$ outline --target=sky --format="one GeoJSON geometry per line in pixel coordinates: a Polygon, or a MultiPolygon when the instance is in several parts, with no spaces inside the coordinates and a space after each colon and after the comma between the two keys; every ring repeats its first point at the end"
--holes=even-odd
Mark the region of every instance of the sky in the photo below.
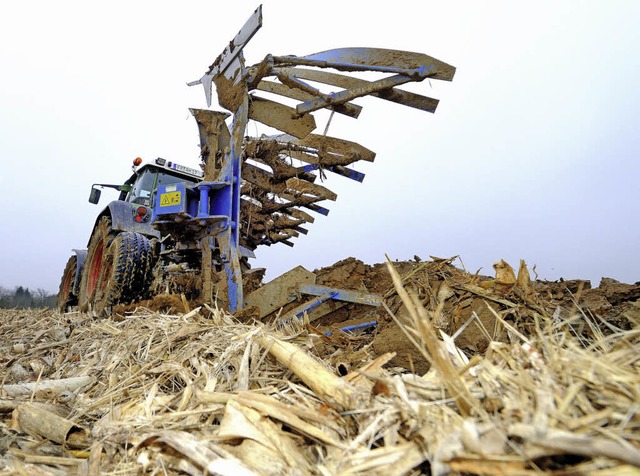
{"type": "MultiPolygon", "coordinates": [[[[267,53],[305,55],[337,47],[379,47],[425,53],[457,67],[453,82],[427,81],[402,87],[441,100],[435,115],[369,97],[353,101],[364,108],[358,120],[335,115],[328,134],[356,142],[378,153],[375,162],[354,167],[366,173],[363,184],[333,176],[324,184],[339,194],[327,217],[319,216],[293,248],[282,245],[258,248],[253,267],[266,267],[268,280],[299,264],[312,270],[352,256],[372,265],[385,260],[460,256],[456,265],[491,276],[493,263],[503,258],[515,268],[523,258],[540,279],[590,279],[595,287],[603,276],[629,283],[640,281],[640,156],[639,111],[640,40],[637,31],[640,3],[634,0],[588,1],[395,1],[383,8],[368,1],[263,1],[263,26],[243,51],[248,65],[260,62],[267,53]]],[[[97,213],[116,195],[105,191],[98,207],[87,202],[92,183],[122,183],[131,173],[131,162],[137,155],[148,161],[160,157],[196,168],[199,162],[198,127],[187,109],[207,107],[202,88],[185,85],[200,77],[241,27],[259,3],[186,0],[182,2],[117,0],[105,2],[35,0],[31,2],[5,2],[0,9],[0,253],[0,286],[11,289],[19,285],[57,292],[63,268],[73,248],[85,248],[97,213]]],[[[264,127],[251,121],[247,132],[259,136],[264,127]]]]}

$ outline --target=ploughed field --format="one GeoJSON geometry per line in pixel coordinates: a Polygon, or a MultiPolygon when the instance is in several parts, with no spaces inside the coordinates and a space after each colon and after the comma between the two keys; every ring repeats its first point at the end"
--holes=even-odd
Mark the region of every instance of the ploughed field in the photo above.
{"type": "Polygon", "coordinates": [[[98,319],[87,313],[44,310],[1,310],[0,474],[383,474],[638,474],[640,462],[640,286],[603,279],[596,288],[586,281],[546,282],[532,279],[524,263],[516,270],[503,261],[494,264],[495,276],[474,275],[456,267],[454,259],[416,260],[368,265],[352,257],[316,272],[318,284],[379,294],[385,302],[377,308],[349,304],[316,321],[257,321],[249,310],[232,315],[212,307],[169,295],[115,310],[113,317],[98,319]],[[377,324],[347,334],[339,328],[367,322],[377,324]]]}

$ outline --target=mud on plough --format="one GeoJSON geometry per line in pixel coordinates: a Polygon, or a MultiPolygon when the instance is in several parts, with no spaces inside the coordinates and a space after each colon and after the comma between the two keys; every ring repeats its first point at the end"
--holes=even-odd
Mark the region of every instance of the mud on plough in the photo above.
{"type": "MultiPolygon", "coordinates": [[[[262,25],[262,8],[259,7],[203,76],[189,85],[204,85],[207,106],[211,105],[213,84],[216,88],[218,103],[233,115],[230,127],[224,122],[231,114],[202,109],[192,109],[200,131],[201,150],[205,173],[204,181],[183,194],[188,199],[179,206],[156,201],[154,220],[157,228],[164,231],[171,230],[178,246],[197,240],[202,248],[202,275],[205,302],[211,299],[215,280],[212,275],[211,248],[216,254],[213,260],[223,264],[229,308],[234,311],[244,305],[242,270],[243,256],[250,256],[257,246],[283,243],[293,247],[291,239],[307,232],[305,225],[315,220],[311,212],[326,216],[328,209],[321,203],[336,199],[336,194],[318,182],[327,174],[332,173],[361,182],[365,175],[350,167],[359,160],[374,161],[375,153],[354,142],[314,133],[316,122],[312,112],[323,109],[356,119],[363,109],[351,101],[366,95],[433,113],[439,101],[397,88],[401,84],[427,79],[452,80],[455,71],[454,67],[424,54],[375,48],[347,48],[330,50],[304,56],[277,56],[269,54],[257,65],[245,66],[243,49],[262,25]],[[270,137],[252,138],[245,136],[248,120],[255,120],[281,132],[270,137]],[[382,78],[370,81],[345,73],[376,72],[382,78]],[[264,93],[298,102],[294,107],[264,97],[264,93]]],[[[159,195],[175,192],[175,187],[158,188],[159,195]]]]}
{"type": "Polygon", "coordinates": [[[89,202],[98,204],[101,188],[115,188],[121,194],[99,213],[86,250],[75,249],[63,273],[57,306],[62,311],[77,305],[80,310],[109,315],[115,306],[139,302],[153,296],[175,294],[187,300],[218,304],[232,312],[248,307],[257,307],[260,318],[275,310],[264,304],[284,306],[284,316],[318,318],[337,301],[379,306],[380,298],[316,285],[314,273],[297,269],[261,286],[264,271],[247,266],[257,246],[282,243],[293,247],[293,239],[308,232],[306,226],[314,221],[315,214],[328,215],[327,203],[338,196],[323,184],[325,176],[336,174],[361,183],[365,175],[352,166],[359,161],[374,161],[375,153],[359,144],[326,134],[334,113],[357,118],[363,108],[352,101],[365,95],[433,113],[439,101],[397,88],[402,84],[430,79],[451,80],[456,68],[423,54],[374,48],[343,48],[302,56],[277,56],[269,54],[260,63],[246,67],[243,50],[262,25],[262,10],[260,6],[200,79],[188,84],[204,86],[207,106],[211,106],[214,84],[219,105],[227,111],[191,109],[199,128],[202,170],[192,169],[161,158],[143,166],[140,157],[134,161],[133,175],[122,184],[93,184],[89,202]],[[272,136],[247,137],[246,130],[249,119],[262,123],[274,131],[272,136]],[[313,112],[323,110],[330,114],[323,134],[315,132],[317,125],[313,112]],[[296,307],[302,295],[312,296],[309,302],[296,307]],[[372,81],[356,76],[366,72],[372,81]]]}

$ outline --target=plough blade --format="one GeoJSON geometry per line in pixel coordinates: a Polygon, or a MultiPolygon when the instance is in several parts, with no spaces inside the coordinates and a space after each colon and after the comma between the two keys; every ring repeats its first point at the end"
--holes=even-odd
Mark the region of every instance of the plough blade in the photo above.
{"type": "Polygon", "coordinates": [[[264,242],[256,233],[266,229],[271,229],[273,225],[267,225],[267,223],[275,223],[277,214],[286,214],[292,217],[303,219],[301,223],[314,221],[307,219],[309,215],[298,209],[306,208],[317,213],[328,214],[328,210],[315,203],[327,199],[334,200],[337,196],[326,188],[311,184],[299,185],[298,179],[290,179],[285,183],[274,184],[269,173],[247,163],[245,169],[245,184],[243,188],[243,194],[251,198],[242,203],[250,203],[255,206],[244,205],[248,209],[244,212],[241,239],[246,240],[246,248],[255,249],[255,244],[264,242]],[[321,196],[303,192],[306,191],[320,194],[322,192],[321,196]],[[298,185],[305,190],[295,189],[298,185]],[[297,210],[296,214],[294,217],[294,210],[297,210]]]}
{"type": "Polygon", "coordinates": [[[407,83],[413,80],[410,75],[398,74],[374,82],[370,82],[363,86],[334,93],[328,96],[320,97],[314,99],[296,106],[297,117],[316,110],[321,109],[333,104],[342,104],[353,99],[382,91],[389,90],[395,86],[407,83]]]}
{"type": "Polygon", "coordinates": [[[294,218],[299,219],[303,222],[312,223],[315,221],[315,218],[311,215],[299,209],[293,209],[290,211],[290,215],[294,218]]]}
{"type": "Polygon", "coordinates": [[[329,200],[336,201],[337,195],[326,187],[312,183],[308,181],[300,179],[296,177],[292,177],[285,182],[289,190],[293,191],[297,194],[301,194],[318,197],[322,200],[329,200]]]}
{"type": "Polygon", "coordinates": [[[312,134],[300,141],[300,145],[312,148],[318,151],[324,165],[346,165],[361,160],[372,162],[375,160],[376,153],[357,143],[343,139],[332,137],[312,134]],[[338,157],[345,157],[343,158],[351,161],[346,162],[338,157]]]}
{"type": "MultiPolygon", "coordinates": [[[[325,71],[300,68],[283,68],[289,75],[307,80],[335,86],[345,89],[359,88],[368,86],[370,82],[362,79],[345,75],[325,71]]],[[[371,95],[389,101],[428,112],[434,113],[438,105],[439,100],[396,88],[371,93],[371,95]]]]}
{"type": "MultiPolygon", "coordinates": [[[[263,80],[258,83],[257,88],[258,90],[305,102],[315,99],[314,96],[304,91],[287,86],[287,85],[264,80],[263,80]]],[[[329,109],[352,118],[357,118],[362,110],[362,107],[355,104],[347,103],[329,107],[329,109]]]]}
{"type": "Polygon", "coordinates": [[[289,135],[281,135],[245,141],[245,162],[243,166],[243,181],[242,194],[245,198],[241,206],[242,220],[241,240],[244,246],[252,250],[260,244],[271,244],[279,242],[290,244],[289,239],[307,231],[301,225],[314,222],[313,216],[300,209],[305,208],[319,214],[327,215],[329,210],[318,203],[327,200],[336,200],[337,195],[327,188],[316,183],[317,173],[331,172],[360,182],[365,175],[346,166],[360,160],[374,161],[375,153],[355,143],[332,137],[310,134],[302,140],[289,135]],[[307,165],[296,165],[294,160],[307,165]]]}
{"type": "Polygon", "coordinates": [[[315,120],[313,116],[306,114],[299,115],[297,118],[293,118],[297,115],[295,110],[285,105],[256,96],[251,96],[249,107],[249,118],[253,119],[266,125],[285,132],[299,138],[303,138],[316,128],[315,120]]]}
{"type": "Polygon", "coordinates": [[[356,170],[341,166],[330,166],[322,167],[318,164],[310,164],[300,168],[303,172],[308,172],[316,170],[328,170],[336,174],[359,182],[363,182],[365,174],[356,170]]]}
{"type": "Polygon", "coordinates": [[[188,83],[190,87],[201,83],[204,87],[207,106],[211,107],[212,83],[216,76],[224,74],[231,65],[235,66],[231,70],[232,74],[226,76],[231,79],[237,71],[241,68],[241,63],[237,61],[244,47],[262,26],[262,5],[260,5],[246,22],[235,37],[210,66],[207,72],[198,80],[188,83]]]}
{"type": "Polygon", "coordinates": [[[201,151],[201,158],[204,165],[204,172],[208,180],[217,180],[222,166],[222,160],[225,148],[229,146],[230,142],[230,133],[225,123],[230,114],[216,111],[197,109],[189,109],[197,122],[199,131],[201,151]]]}
{"type": "Polygon", "coordinates": [[[335,165],[348,165],[357,161],[362,160],[370,162],[374,161],[376,153],[354,142],[329,136],[314,134],[310,134],[303,139],[298,139],[294,137],[286,135],[269,136],[259,140],[261,142],[272,141],[279,144],[279,150],[284,154],[300,153],[300,159],[308,163],[319,163],[324,166],[335,165]]]}
{"type": "Polygon", "coordinates": [[[244,167],[245,171],[244,175],[244,179],[249,182],[264,189],[264,190],[273,194],[291,195],[301,197],[306,197],[311,198],[315,201],[326,200],[334,200],[338,197],[334,192],[322,186],[311,183],[294,177],[288,179],[284,182],[279,181],[275,175],[254,165],[247,163],[244,167]]]}
{"type": "Polygon", "coordinates": [[[325,51],[301,57],[274,57],[274,62],[282,64],[296,64],[338,69],[342,71],[375,71],[387,73],[404,74],[411,76],[422,75],[436,79],[451,81],[455,73],[455,67],[424,54],[404,51],[375,48],[339,48],[325,51]]]}
{"type": "Polygon", "coordinates": [[[282,307],[291,302],[295,301],[298,295],[298,286],[304,284],[315,284],[316,280],[316,276],[301,266],[298,266],[270,282],[267,286],[263,286],[246,297],[244,302],[245,306],[256,306],[259,310],[259,318],[263,318],[269,314],[277,311],[282,307]]]}

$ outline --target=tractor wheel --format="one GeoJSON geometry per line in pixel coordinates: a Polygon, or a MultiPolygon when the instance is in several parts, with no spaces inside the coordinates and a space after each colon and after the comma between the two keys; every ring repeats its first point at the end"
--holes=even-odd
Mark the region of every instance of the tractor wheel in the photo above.
{"type": "Polygon", "coordinates": [[[85,312],[89,311],[94,301],[96,291],[107,249],[116,235],[111,228],[111,221],[109,217],[101,218],[92,235],[90,240],[81,278],[78,295],[78,304],[80,311],[85,312]]]}
{"type": "Polygon", "coordinates": [[[65,312],[72,306],[77,305],[78,301],[77,297],[73,292],[73,287],[76,274],[77,262],[77,256],[74,255],[69,258],[65,267],[61,281],[56,303],[56,308],[61,312],[65,312]]]}
{"type": "Polygon", "coordinates": [[[131,302],[140,298],[146,294],[150,280],[149,266],[151,266],[153,256],[150,241],[143,235],[133,232],[124,232],[117,235],[113,240],[105,254],[98,280],[93,301],[93,310],[99,314],[103,314],[112,306],[131,302]]]}
{"type": "Polygon", "coordinates": [[[131,252],[130,233],[126,232],[117,235],[112,242],[104,255],[98,275],[93,301],[93,310],[100,314],[107,308],[124,301],[128,298],[129,285],[132,279],[134,270],[134,260],[131,252]]]}
{"type": "Polygon", "coordinates": [[[151,241],[146,237],[138,233],[131,233],[131,253],[134,259],[134,268],[128,288],[129,292],[127,298],[130,301],[138,300],[147,298],[153,277],[153,272],[157,261],[151,241]]]}

